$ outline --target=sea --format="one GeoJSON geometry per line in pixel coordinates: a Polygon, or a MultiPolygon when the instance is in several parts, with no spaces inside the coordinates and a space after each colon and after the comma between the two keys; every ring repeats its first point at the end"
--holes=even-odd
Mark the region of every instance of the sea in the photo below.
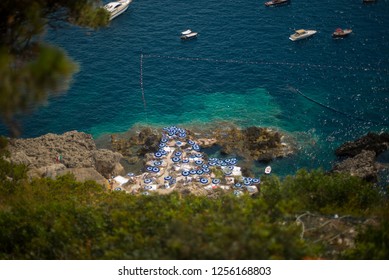
{"type": "MultiPolygon", "coordinates": [[[[92,134],[95,139],[101,139],[113,133],[121,133],[143,125],[158,128],[174,125],[186,128],[215,127],[226,121],[244,127],[252,126],[269,127],[285,132],[295,138],[297,150],[296,155],[271,162],[273,173],[283,176],[294,173],[300,168],[329,170],[336,160],[334,150],[342,143],[358,138],[371,131],[380,132],[389,130],[389,0],[379,0],[373,4],[363,4],[361,0],[292,0],[289,4],[277,7],[265,7],[264,0],[171,0],[167,1],[133,0],[127,11],[110,22],[109,26],[95,30],[71,26],[47,31],[46,37],[49,42],[63,48],[79,65],[80,71],[74,75],[69,91],[59,96],[50,98],[45,106],[36,108],[32,113],[21,118],[24,138],[76,130],[92,134]],[[309,39],[293,42],[287,38],[298,29],[314,29],[318,32],[309,39]],[[353,29],[353,33],[342,39],[332,39],[332,33],[337,27],[353,29]],[[180,35],[186,28],[198,33],[198,38],[188,41],[181,40],[180,35]]],[[[252,170],[258,174],[263,173],[264,164],[255,163],[252,170]]],[[[0,125],[0,134],[7,134],[6,128],[0,125]]],[[[389,163],[388,153],[379,158],[389,163]]]]}

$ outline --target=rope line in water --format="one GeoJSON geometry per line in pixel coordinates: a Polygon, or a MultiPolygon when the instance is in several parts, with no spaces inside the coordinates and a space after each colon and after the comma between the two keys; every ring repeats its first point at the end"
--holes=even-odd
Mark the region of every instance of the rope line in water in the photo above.
{"type": "Polygon", "coordinates": [[[377,121],[368,120],[355,116],[328,106],[313,99],[304,94],[299,90],[290,86],[289,85],[288,89],[293,92],[297,93],[305,98],[310,101],[322,107],[337,113],[356,120],[367,123],[372,123],[378,125],[380,125],[389,126],[389,123],[375,122],[377,121]]]}
{"type": "Polygon", "coordinates": [[[146,116],[146,120],[147,118],[147,109],[145,97],[144,91],[143,78],[143,54],[141,51],[140,58],[140,84],[142,96],[144,109],[146,116]]]}
{"type": "Polygon", "coordinates": [[[144,57],[147,58],[156,58],[176,60],[183,61],[203,61],[217,63],[229,63],[238,64],[261,65],[278,65],[300,67],[304,67],[324,69],[336,69],[340,70],[344,69],[348,70],[367,71],[385,72],[389,72],[389,69],[371,67],[370,65],[357,67],[352,66],[330,65],[316,64],[308,63],[302,64],[304,63],[287,62],[271,61],[267,61],[263,60],[257,61],[242,60],[228,59],[228,60],[208,58],[196,57],[187,57],[173,56],[153,54],[145,54],[144,57]]]}

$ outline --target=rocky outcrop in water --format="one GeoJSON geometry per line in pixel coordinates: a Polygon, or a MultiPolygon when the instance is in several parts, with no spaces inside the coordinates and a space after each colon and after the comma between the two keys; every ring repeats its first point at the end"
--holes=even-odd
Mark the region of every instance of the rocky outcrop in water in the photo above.
{"type": "MultiPolygon", "coordinates": [[[[29,175],[32,177],[49,177],[54,178],[58,175],[64,174],[68,171],[74,174],[78,174],[77,169],[88,168],[92,168],[97,172],[93,174],[89,171],[90,179],[96,179],[101,180],[102,176],[108,178],[114,174],[118,174],[123,169],[119,162],[122,156],[119,153],[104,149],[97,149],[91,135],[81,132],[71,131],[60,135],[50,133],[36,138],[24,139],[10,139],[8,147],[11,154],[10,160],[13,162],[27,165],[29,168],[29,175]],[[100,174],[100,177],[95,174],[100,174]]],[[[85,178],[89,178],[84,171],[85,178]]]]}
{"type": "Polygon", "coordinates": [[[284,142],[285,135],[284,135],[279,132],[269,128],[255,127],[250,127],[243,129],[232,128],[216,136],[217,142],[222,148],[221,152],[227,155],[234,154],[241,156],[247,159],[256,160],[262,162],[269,162],[274,159],[288,156],[294,153],[292,146],[284,142]]]}
{"type": "Polygon", "coordinates": [[[336,149],[335,153],[339,158],[344,156],[348,157],[352,157],[360,154],[363,150],[370,151],[374,151],[377,156],[384,151],[388,150],[389,146],[389,133],[383,133],[379,134],[373,133],[368,133],[368,134],[354,141],[347,142],[342,145],[336,149]]]}
{"type": "Polygon", "coordinates": [[[378,172],[384,166],[377,163],[376,160],[377,156],[389,148],[389,133],[383,133],[379,134],[373,133],[368,133],[368,134],[354,141],[347,142],[336,149],[335,153],[338,157],[347,158],[333,166],[333,172],[344,172],[371,182],[377,182],[378,178],[378,172]]]}

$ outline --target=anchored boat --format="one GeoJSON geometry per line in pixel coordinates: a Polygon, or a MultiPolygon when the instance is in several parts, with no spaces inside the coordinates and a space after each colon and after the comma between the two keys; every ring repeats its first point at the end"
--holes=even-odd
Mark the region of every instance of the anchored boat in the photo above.
{"type": "Polygon", "coordinates": [[[104,6],[104,10],[105,8],[110,14],[110,20],[111,20],[123,13],[127,10],[129,5],[132,1],[133,0],[117,0],[119,1],[111,2],[109,3],[104,6]]]}

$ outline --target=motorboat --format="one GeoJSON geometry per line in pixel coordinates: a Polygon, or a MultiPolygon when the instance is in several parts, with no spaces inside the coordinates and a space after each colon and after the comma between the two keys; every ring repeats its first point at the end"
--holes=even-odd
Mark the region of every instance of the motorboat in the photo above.
{"type": "Polygon", "coordinates": [[[266,167],[264,172],[266,173],[264,174],[270,174],[272,170],[271,167],[272,166],[268,166],[266,167]]]}
{"type": "Polygon", "coordinates": [[[298,29],[300,30],[296,30],[294,34],[290,35],[289,39],[293,41],[295,41],[307,38],[317,33],[317,31],[316,30],[312,30],[298,29]]]}
{"type": "Polygon", "coordinates": [[[289,0],[271,0],[273,1],[269,1],[265,2],[265,6],[269,7],[272,6],[276,6],[280,5],[287,4],[291,1],[289,0]]]}
{"type": "Polygon", "coordinates": [[[181,35],[187,35],[191,33],[192,33],[191,29],[187,29],[187,30],[181,32],[181,35]]]}
{"type": "Polygon", "coordinates": [[[338,28],[333,32],[332,36],[335,38],[340,38],[345,37],[352,33],[352,30],[350,29],[344,29],[338,28]]]}
{"type": "Polygon", "coordinates": [[[198,33],[196,32],[192,32],[189,28],[188,30],[181,32],[181,37],[179,37],[183,40],[189,40],[197,38],[198,33]]]}
{"type": "Polygon", "coordinates": [[[116,0],[118,1],[107,3],[104,7],[110,14],[110,16],[109,20],[111,20],[123,13],[127,10],[129,5],[132,1],[133,0],[116,0]]]}

